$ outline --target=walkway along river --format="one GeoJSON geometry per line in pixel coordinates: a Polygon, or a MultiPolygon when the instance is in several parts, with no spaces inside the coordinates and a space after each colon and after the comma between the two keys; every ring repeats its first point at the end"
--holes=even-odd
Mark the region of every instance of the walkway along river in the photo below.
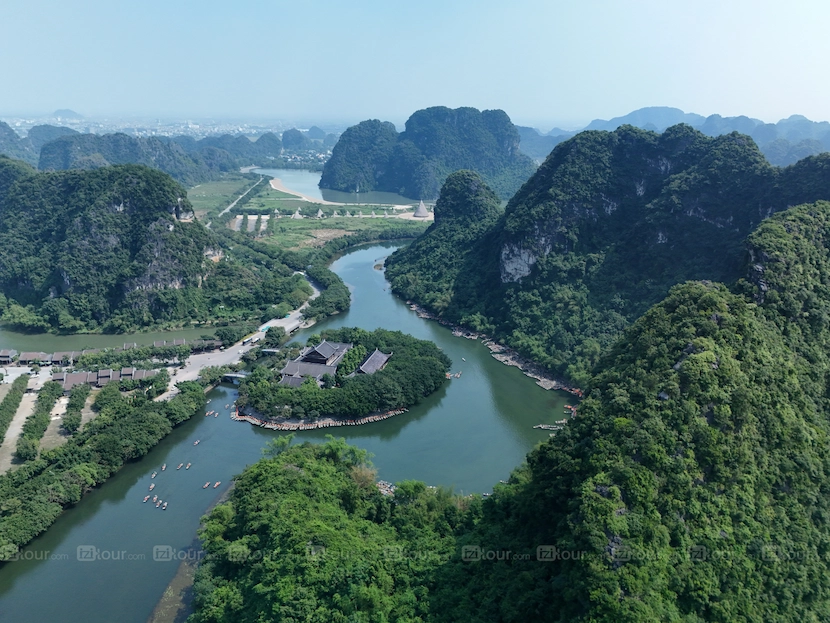
{"type": "MultiPolygon", "coordinates": [[[[231,386],[221,386],[210,392],[208,410],[219,411],[219,417],[196,416],[176,429],[140,461],[129,465],[59,518],[49,530],[23,550],[20,559],[0,566],[0,621],[19,623],[59,622],[64,623],[145,623],[195,538],[201,516],[229,486],[233,476],[260,458],[262,446],[282,433],[230,420],[230,410],[236,394],[231,386]],[[154,483],[153,494],[170,503],[166,511],[141,501],[154,483]],[[207,482],[222,481],[220,488],[201,488],[207,482]],[[192,463],[190,469],[174,469],[180,463],[192,463]]],[[[372,451],[379,478],[392,482],[409,478],[452,487],[461,492],[485,492],[522,462],[527,451],[550,434],[532,427],[538,423],[555,424],[573,397],[566,393],[543,390],[519,370],[499,363],[480,342],[452,336],[450,329],[420,318],[392,295],[381,271],[372,268],[399,245],[375,245],[356,249],[335,261],[331,267],[353,289],[352,309],[300,332],[300,340],[327,327],[358,326],[371,330],[380,327],[399,330],[436,342],[453,361],[452,369],[464,374],[403,414],[367,425],[297,433],[297,441],[320,441],[328,434],[346,437],[349,442],[372,451]]],[[[0,348],[14,347],[15,335],[0,333],[0,348]]],[[[53,336],[54,344],[43,350],[58,350],[61,337],[53,336]]],[[[138,340],[121,336],[113,342],[138,340]]]]}

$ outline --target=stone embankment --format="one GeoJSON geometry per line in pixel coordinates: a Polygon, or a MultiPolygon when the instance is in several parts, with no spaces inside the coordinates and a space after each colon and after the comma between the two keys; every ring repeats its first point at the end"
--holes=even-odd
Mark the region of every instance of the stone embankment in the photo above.
{"type": "Polygon", "coordinates": [[[305,431],[325,428],[347,426],[356,426],[381,421],[406,412],[405,408],[389,410],[383,413],[370,415],[364,417],[351,419],[327,417],[313,421],[290,419],[276,422],[251,414],[240,414],[237,408],[230,416],[233,421],[244,421],[263,428],[281,431],[305,431]]]}
{"type": "Polygon", "coordinates": [[[421,318],[435,321],[451,329],[454,336],[470,339],[479,340],[488,348],[495,359],[507,365],[519,368],[525,375],[535,379],[538,385],[545,389],[552,389],[566,391],[580,398],[584,395],[580,389],[572,387],[563,381],[554,377],[541,366],[524,357],[514,350],[496,341],[485,334],[475,332],[440,318],[417,304],[407,301],[410,308],[421,318]]]}

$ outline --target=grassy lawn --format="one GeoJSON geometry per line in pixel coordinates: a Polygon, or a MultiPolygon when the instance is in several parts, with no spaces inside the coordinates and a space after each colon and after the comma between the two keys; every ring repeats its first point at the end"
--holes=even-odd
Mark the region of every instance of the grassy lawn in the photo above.
{"type": "Polygon", "coordinates": [[[188,197],[195,210],[197,218],[203,218],[205,214],[218,212],[225,208],[255,182],[244,178],[239,173],[226,173],[221,180],[207,182],[193,187],[188,190],[188,197]]]}

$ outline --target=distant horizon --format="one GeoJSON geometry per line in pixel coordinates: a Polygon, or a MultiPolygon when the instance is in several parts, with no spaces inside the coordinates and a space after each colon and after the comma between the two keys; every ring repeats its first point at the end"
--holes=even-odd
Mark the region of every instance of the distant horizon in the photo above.
{"type": "Polygon", "coordinates": [[[609,119],[650,105],[665,104],[702,115],[746,116],[772,123],[796,113],[813,120],[830,119],[830,85],[824,79],[824,59],[830,58],[830,40],[824,31],[830,19],[830,5],[816,0],[793,0],[784,7],[773,0],[700,0],[692,6],[651,0],[617,3],[602,0],[555,4],[547,0],[518,0],[513,3],[484,3],[473,0],[428,0],[405,4],[368,0],[356,3],[321,0],[305,3],[270,0],[245,0],[232,6],[218,0],[171,2],[156,0],[125,4],[98,0],[70,3],[53,0],[4,0],[0,13],[5,28],[0,50],[4,59],[2,106],[6,114],[67,108],[93,118],[167,118],[270,119],[297,123],[308,120],[347,125],[370,117],[393,121],[397,127],[413,112],[435,104],[505,110],[514,122],[547,131],[553,127],[576,129],[595,119],[609,119]]]}
{"type": "MultiPolygon", "coordinates": [[[[207,121],[231,123],[270,123],[306,129],[312,126],[345,128],[369,119],[376,119],[392,122],[400,133],[403,129],[408,116],[402,120],[376,115],[368,115],[358,119],[302,119],[298,120],[278,117],[241,114],[237,116],[226,114],[219,115],[155,114],[148,113],[140,114],[86,114],[82,111],[67,107],[61,107],[48,112],[24,112],[0,113],[0,120],[13,119],[44,119],[55,118],[54,113],[58,110],[69,110],[81,116],[77,123],[81,123],[85,120],[94,121],[120,121],[125,122],[138,121],[151,123],[155,120],[165,123],[176,122],[203,122],[207,121]]],[[[581,121],[537,121],[514,119],[509,110],[505,110],[514,125],[533,128],[544,134],[555,128],[567,131],[579,131],[595,121],[607,121],[630,114],[639,110],[651,108],[674,108],[689,114],[695,114],[705,117],[718,114],[725,118],[743,116],[774,124],[794,116],[802,116],[814,122],[830,121],[830,119],[814,119],[799,112],[794,112],[778,119],[765,119],[744,113],[729,115],[717,112],[705,114],[695,110],[687,110],[678,106],[662,105],[649,105],[638,108],[581,121]]],[[[485,109],[477,106],[469,106],[481,110],[485,109]]],[[[442,105],[435,104],[429,107],[442,105]]]]}

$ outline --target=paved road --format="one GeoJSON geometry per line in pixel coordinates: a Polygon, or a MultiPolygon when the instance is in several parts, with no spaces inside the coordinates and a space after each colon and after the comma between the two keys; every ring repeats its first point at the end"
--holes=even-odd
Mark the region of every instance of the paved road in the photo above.
{"type": "MultiPolygon", "coordinates": [[[[202,368],[210,366],[222,366],[231,365],[240,361],[244,353],[257,346],[257,342],[252,342],[245,345],[240,341],[224,350],[192,355],[188,358],[184,369],[177,369],[171,377],[170,389],[155,400],[166,400],[174,396],[178,391],[174,384],[183,381],[197,381],[202,368]]],[[[248,337],[263,339],[268,328],[272,326],[281,326],[288,333],[301,326],[304,321],[302,313],[308,303],[308,301],[284,318],[275,318],[261,325],[255,333],[248,337]]],[[[313,291],[309,301],[319,296],[320,290],[311,284],[313,291]]]]}

